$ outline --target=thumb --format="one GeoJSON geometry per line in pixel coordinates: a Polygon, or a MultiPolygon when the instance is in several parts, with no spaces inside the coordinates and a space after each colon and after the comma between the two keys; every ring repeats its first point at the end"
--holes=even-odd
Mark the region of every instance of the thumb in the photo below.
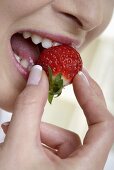
{"type": "Polygon", "coordinates": [[[20,140],[23,144],[27,145],[35,143],[36,137],[37,135],[37,141],[38,139],[40,143],[40,125],[41,119],[47,99],[48,93],[48,81],[47,77],[45,73],[40,66],[36,65],[32,67],[28,80],[27,85],[17,99],[15,105],[11,122],[9,126],[9,127],[6,138],[6,142],[10,142],[10,144],[15,145],[15,143],[20,145],[20,140]]]}

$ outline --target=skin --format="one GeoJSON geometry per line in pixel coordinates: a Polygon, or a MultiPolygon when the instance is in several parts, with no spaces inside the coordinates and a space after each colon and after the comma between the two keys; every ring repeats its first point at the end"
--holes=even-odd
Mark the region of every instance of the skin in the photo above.
{"type": "Polygon", "coordinates": [[[108,24],[111,18],[113,10],[114,4],[114,0],[107,0],[90,0],[92,1],[86,0],[71,0],[66,2],[66,0],[31,0],[33,1],[28,0],[24,2],[19,0],[12,0],[12,2],[9,0],[0,0],[0,19],[2,26],[0,29],[0,42],[2,42],[0,49],[0,56],[2,57],[2,61],[0,63],[0,74],[1,72],[0,81],[0,107],[4,109],[12,112],[14,105],[14,103],[17,97],[24,88],[26,83],[12,62],[11,55],[11,49],[9,40],[13,34],[21,30],[25,29],[42,30],[51,33],[55,34],[59,34],[81,41],[82,44],[79,50],[83,49],[85,47],[103,31],[108,24]],[[77,18],[80,21],[81,25],[77,22],[77,18]]]}
{"type": "Polygon", "coordinates": [[[74,80],[73,83],[74,92],[79,103],[82,108],[87,119],[89,129],[86,135],[82,146],[80,139],[78,135],[74,133],[46,123],[41,123],[41,119],[47,98],[48,92],[48,81],[46,76],[43,72],[39,85],[27,85],[23,92],[19,96],[17,100],[15,105],[13,117],[11,122],[9,126],[2,126],[4,130],[7,134],[4,142],[0,148],[0,166],[1,170],[21,170],[41,170],[48,170],[46,169],[55,170],[70,170],[74,169],[79,170],[103,170],[110,149],[113,143],[114,139],[114,135],[113,131],[114,127],[114,120],[112,116],[109,112],[106,106],[105,100],[102,92],[100,88],[93,79],[89,76],[87,72],[83,70],[83,73],[77,75],[74,80]],[[41,142],[54,149],[52,150],[42,146],[41,142]],[[55,153],[55,149],[57,150],[55,153]]]}
{"type": "Polygon", "coordinates": [[[83,74],[78,74],[73,81],[73,86],[76,97],[86,116],[89,128],[82,145],[79,136],[74,133],[46,123],[41,123],[41,119],[46,101],[47,101],[48,87],[48,82],[45,73],[43,72],[41,80],[38,85],[26,85],[26,82],[17,70],[11,59],[10,38],[16,32],[22,29],[26,29],[43,30],[50,33],[59,34],[75,39],[81,40],[81,46],[78,51],[83,49],[105,29],[111,18],[114,6],[114,0],[90,0],[71,0],[66,2],[65,0],[29,0],[25,1],[17,0],[0,0],[0,20],[2,24],[0,28],[0,42],[1,40],[0,53],[1,58],[0,67],[0,107],[13,113],[13,116],[9,127],[2,125],[4,132],[7,133],[4,143],[1,144],[0,149],[0,170],[15,170],[13,169],[22,170],[40,170],[38,169],[44,170],[48,169],[53,170],[70,170],[74,169],[83,170],[102,170],[105,164],[109,152],[114,140],[113,127],[114,129],[114,120],[107,108],[105,100],[102,91],[95,81],[89,75],[86,70],[83,70],[83,74]],[[48,149],[40,144],[41,142],[52,148],[48,149]],[[59,151],[51,150],[53,149],[57,149],[59,151]]]}

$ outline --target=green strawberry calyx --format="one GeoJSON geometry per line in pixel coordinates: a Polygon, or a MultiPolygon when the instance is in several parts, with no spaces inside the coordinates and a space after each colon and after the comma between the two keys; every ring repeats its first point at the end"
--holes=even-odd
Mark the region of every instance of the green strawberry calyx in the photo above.
{"type": "Polygon", "coordinates": [[[61,95],[63,87],[64,87],[63,84],[62,74],[60,73],[59,73],[55,76],[53,76],[52,70],[49,66],[48,68],[48,72],[49,76],[48,75],[49,83],[49,89],[48,96],[48,100],[51,105],[52,102],[54,97],[57,97],[61,95]]]}

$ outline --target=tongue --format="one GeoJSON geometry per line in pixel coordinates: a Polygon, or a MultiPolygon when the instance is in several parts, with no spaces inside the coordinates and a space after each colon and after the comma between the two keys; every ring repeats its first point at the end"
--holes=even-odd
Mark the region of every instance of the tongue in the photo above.
{"type": "Polygon", "coordinates": [[[36,64],[39,54],[40,54],[38,44],[36,47],[35,43],[34,45],[30,39],[26,39],[26,41],[23,37],[22,34],[16,34],[12,36],[11,41],[11,45],[14,52],[16,54],[19,56],[23,59],[25,59],[30,62],[31,58],[33,60],[34,64],[36,64]]]}

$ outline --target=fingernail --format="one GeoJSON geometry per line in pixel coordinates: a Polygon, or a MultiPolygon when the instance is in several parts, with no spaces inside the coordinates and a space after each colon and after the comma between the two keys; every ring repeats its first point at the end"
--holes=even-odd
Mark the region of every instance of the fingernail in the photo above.
{"type": "Polygon", "coordinates": [[[3,125],[4,126],[8,126],[9,124],[9,122],[4,122],[6,123],[1,124],[1,127],[3,125]]]}
{"type": "Polygon", "coordinates": [[[38,65],[34,65],[36,66],[33,66],[29,75],[28,82],[27,80],[27,85],[38,85],[41,79],[42,75],[42,67],[38,65]]]}
{"type": "Polygon", "coordinates": [[[78,74],[83,80],[86,84],[88,87],[90,85],[88,80],[85,74],[81,71],[79,71],[78,74]]]}
{"type": "Polygon", "coordinates": [[[86,76],[90,76],[87,69],[84,67],[83,66],[82,71],[86,76]]]}

